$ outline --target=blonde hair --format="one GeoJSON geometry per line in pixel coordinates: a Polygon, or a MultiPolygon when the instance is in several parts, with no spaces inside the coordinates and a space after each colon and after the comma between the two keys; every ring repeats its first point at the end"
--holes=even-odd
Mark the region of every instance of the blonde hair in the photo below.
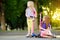
{"type": "Polygon", "coordinates": [[[43,18],[43,21],[48,22],[50,22],[50,17],[47,15],[46,14],[43,18]]]}
{"type": "Polygon", "coordinates": [[[28,1],[27,3],[27,7],[29,7],[33,6],[34,8],[34,2],[32,1],[28,1]]]}

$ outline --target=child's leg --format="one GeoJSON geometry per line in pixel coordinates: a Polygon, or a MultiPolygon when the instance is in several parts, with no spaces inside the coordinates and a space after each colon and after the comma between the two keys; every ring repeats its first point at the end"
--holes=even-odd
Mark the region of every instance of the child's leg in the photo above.
{"type": "Polygon", "coordinates": [[[51,38],[55,38],[57,37],[53,35],[49,29],[48,35],[49,33],[48,37],[49,35],[51,38]]]}
{"type": "Polygon", "coordinates": [[[28,36],[32,33],[30,33],[31,29],[31,19],[27,19],[28,28],[28,32],[27,36],[28,36]]]}
{"type": "Polygon", "coordinates": [[[41,30],[41,35],[40,33],[41,37],[48,37],[47,34],[48,36],[48,31],[46,30],[42,31],[44,30],[41,30]]]}
{"type": "Polygon", "coordinates": [[[48,31],[41,31],[41,37],[46,38],[56,38],[52,35],[51,31],[47,30],[48,31]]]}
{"type": "Polygon", "coordinates": [[[48,30],[48,34],[51,35],[53,35],[50,30],[48,30]]]}
{"type": "Polygon", "coordinates": [[[31,26],[32,24],[31,29],[31,36],[34,37],[35,36],[36,38],[36,34],[34,32],[34,27],[35,25],[34,24],[35,20],[32,20],[32,22],[31,26]]]}
{"type": "Polygon", "coordinates": [[[31,26],[32,24],[31,29],[31,34],[34,33],[34,21],[32,20],[31,26]]]}

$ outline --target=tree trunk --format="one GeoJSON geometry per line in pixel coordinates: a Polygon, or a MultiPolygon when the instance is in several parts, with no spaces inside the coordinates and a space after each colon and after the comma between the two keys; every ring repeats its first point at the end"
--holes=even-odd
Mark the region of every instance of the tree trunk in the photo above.
{"type": "Polygon", "coordinates": [[[4,13],[5,12],[2,12],[1,21],[1,28],[4,32],[6,29],[5,24],[4,13]]]}
{"type": "Polygon", "coordinates": [[[1,22],[1,28],[4,32],[6,30],[5,23],[4,14],[2,4],[2,0],[0,3],[0,8],[1,6],[0,10],[1,18],[0,16],[1,20],[0,18],[1,22]]]}
{"type": "MultiPolygon", "coordinates": [[[[37,18],[35,18],[35,29],[38,29],[40,27],[38,26],[38,14],[36,14],[37,15],[37,18]]],[[[33,0],[34,1],[35,7],[36,8],[36,11],[38,11],[37,7],[38,5],[37,5],[38,4],[38,0],[33,0]]],[[[37,12],[38,13],[38,12],[37,12]]]]}

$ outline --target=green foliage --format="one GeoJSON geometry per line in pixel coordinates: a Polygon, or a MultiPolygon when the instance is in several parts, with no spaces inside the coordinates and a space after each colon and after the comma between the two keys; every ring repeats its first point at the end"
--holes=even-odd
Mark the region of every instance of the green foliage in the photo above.
{"type": "Polygon", "coordinates": [[[51,1],[52,0],[38,0],[39,4],[46,7],[47,6],[48,6],[51,1]]]}
{"type": "Polygon", "coordinates": [[[49,13],[48,15],[51,17],[51,24],[52,24],[52,26],[57,27],[60,26],[60,24],[58,20],[55,20],[56,21],[52,20],[52,16],[54,15],[54,13],[57,7],[57,3],[58,5],[60,4],[58,4],[59,1],[56,0],[38,0],[38,5],[39,5],[39,8],[38,9],[39,9],[39,13],[41,10],[44,11],[44,9],[42,9],[42,6],[47,7],[49,8],[49,12],[48,13],[49,13]],[[53,12],[53,14],[51,15],[51,11],[53,12]],[[57,22],[58,22],[58,23],[57,22]],[[58,23],[59,23],[59,24],[58,23]]]}
{"type": "MultiPolygon", "coordinates": [[[[15,26],[16,28],[17,22],[18,20],[18,23],[22,22],[20,23],[26,22],[25,14],[26,4],[28,0],[3,0],[3,8],[5,13],[5,17],[6,21],[9,20],[10,20],[14,28],[15,26]],[[16,17],[21,17],[19,19],[16,17]]],[[[51,10],[49,11],[53,11],[53,13],[56,8],[55,3],[57,0],[38,0],[37,4],[38,3],[37,7],[38,5],[38,12],[42,12],[43,11],[42,6],[47,7],[51,10]],[[49,4],[50,3],[52,4],[49,4]]],[[[54,25],[57,26],[57,23],[56,25],[54,21],[52,24],[54,27],[54,25]]],[[[32,0],[35,1],[37,0],[32,0]]],[[[39,16],[39,15],[38,14],[38,16],[39,16]]],[[[52,16],[51,15],[51,17],[52,17],[52,16]]]]}
{"type": "MultiPolygon", "coordinates": [[[[5,12],[5,15],[6,21],[7,19],[11,21],[14,27],[16,26],[17,18],[18,17],[16,16],[21,17],[21,15],[25,14],[25,11],[27,0],[3,0],[4,2],[4,6],[5,4],[4,8],[5,12]]],[[[24,15],[23,17],[25,18],[24,15]]],[[[23,21],[23,20],[22,19],[22,21],[23,21]]]]}

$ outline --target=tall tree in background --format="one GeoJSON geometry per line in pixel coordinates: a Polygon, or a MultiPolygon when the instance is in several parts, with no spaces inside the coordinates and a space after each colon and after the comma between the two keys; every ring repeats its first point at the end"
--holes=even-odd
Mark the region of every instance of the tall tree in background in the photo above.
{"type": "Polygon", "coordinates": [[[1,20],[0,18],[1,22],[1,28],[4,32],[6,30],[5,23],[4,13],[3,6],[2,0],[0,0],[0,12],[1,20]]]}

